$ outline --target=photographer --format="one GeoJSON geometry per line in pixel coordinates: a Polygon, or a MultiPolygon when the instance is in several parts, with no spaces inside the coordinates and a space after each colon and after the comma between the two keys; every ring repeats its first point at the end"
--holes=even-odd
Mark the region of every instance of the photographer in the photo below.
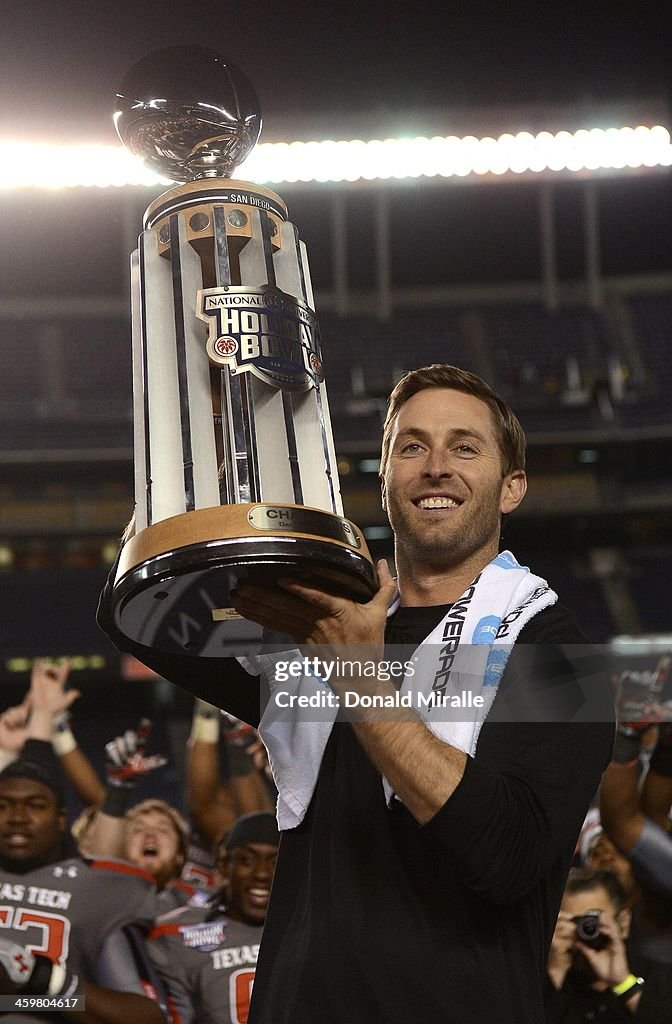
{"type": "Polygon", "coordinates": [[[630,928],[631,912],[626,905],[626,894],[612,872],[573,869],[569,875],[549,954],[544,1002],[547,1024],[575,1024],[597,1020],[610,1024],[635,1020],[644,1024],[661,1024],[669,1019],[669,1010],[672,1003],[672,968],[642,960],[631,964],[626,944],[630,928]]]}

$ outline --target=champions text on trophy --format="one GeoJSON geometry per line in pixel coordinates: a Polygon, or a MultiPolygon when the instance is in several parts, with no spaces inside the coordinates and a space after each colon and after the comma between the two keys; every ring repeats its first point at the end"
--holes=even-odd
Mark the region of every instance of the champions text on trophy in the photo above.
{"type": "Polygon", "coordinates": [[[375,571],[360,529],[343,517],[319,340],[306,252],[282,200],[268,189],[229,177],[254,147],[262,126],[256,94],[239,69],[208,48],[181,46],[153,52],[130,70],[117,95],[116,128],[126,147],[163,175],[179,183],[150,204],[131,267],[132,293],[136,502],[134,529],[121,550],[114,586],[114,615],[121,631],[139,644],[170,652],[220,657],[236,638],[241,622],[230,607],[230,590],[244,577],[272,587],[279,576],[293,576],[359,600],[368,600],[377,588],[375,571]]]}

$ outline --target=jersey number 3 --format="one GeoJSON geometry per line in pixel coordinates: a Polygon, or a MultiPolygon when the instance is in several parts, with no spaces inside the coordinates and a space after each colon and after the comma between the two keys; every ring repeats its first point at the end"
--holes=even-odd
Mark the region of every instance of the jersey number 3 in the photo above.
{"type": "Polygon", "coordinates": [[[26,949],[31,952],[46,956],[53,962],[64,967],[68,956],[70,932],[71,926],[70,921],[61,915],[41,912],[30,910],[24,907],[0,906],[0,928],[12,929],[25,932],[30,928],[38,928],[42,930],[42,939],[39,944],[33,943],[26,944],[26,949]]]}

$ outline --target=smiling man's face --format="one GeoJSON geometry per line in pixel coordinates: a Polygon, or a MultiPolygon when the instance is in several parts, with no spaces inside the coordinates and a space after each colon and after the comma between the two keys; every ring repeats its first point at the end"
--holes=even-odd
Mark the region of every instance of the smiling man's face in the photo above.
{"type": "Polygon", "coordinates": [[[277,849],[277,844],[251,842],[235,848],[229,856],[223,843],[218,854],[218,870],[225,890],[227,903],[227,912],[232,919],[252,925],[262,925],[265,920],[275,868],[277,849]]]}
{"type": "Polygon", "coordinates": [[[57,857],[65,825],[65,815],[52,791],[40,782],[28,778],[16,777],[0,782],[0,866],[9,872],[24,873],[50,863],[57,857]]]}
{"type": "Polygon", "coordinates": [[[521,470],[503,476],[501,456],[490,410],[484,402],[472,395],[448,388],[428,388],[414,394],[400,409],[391,437],[390,454],[382,482],[383,503],[395,534],[398,555],[409,563],[439,572],[481,555],[485,566],[498,551],[501,514],[511,512],[521,501],[525,492],[525,473],[521,470]]]}

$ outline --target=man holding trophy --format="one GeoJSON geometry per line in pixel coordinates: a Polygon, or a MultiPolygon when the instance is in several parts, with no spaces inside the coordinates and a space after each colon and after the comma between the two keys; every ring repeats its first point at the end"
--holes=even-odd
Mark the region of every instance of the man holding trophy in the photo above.
{"type": "MultiPolygon", "coordinates": [[[[214,110],[213,97],[170,105],[170,68],[177,51],[161,51],[126,79],[118,125],[122,137],[164,155],[183,144],[194,180],[153,203],[136,261],[140,290],[135,305],[137,519],[101,599],[99,622],[114,642],[178,685],[258,727],[268,748],[279,796],[280,850],[252,999],[250,1024],[293,1022],[469,1024],[476,1020],[534,1024],[543,1019],[542,990],[548,949],[578,831],[612,749],[611,697],[602,665],[548,584],[499,549],[501,520],[525,498],[525,439],[515,415],[482,379],[451,366],[437,365],[408,373],[392,392],[383,435],[381,497],[395,535],[396,582],[383,559],[374,574],[360,531],[341,516],[314,315],[306,288],[307,263],[277,201],[243,241],[230,244],[231,196],[249,199],[260,189],[206,176],[224,147],[225,130],[199,127],[199,110],[214,110]],[[188,236],[180,218],[194,218],[194,191],[213,227],[205,242],[188,236]],[[283,434],[267,476],[254,443],[259,423],[268,437],[283,434]],[[238,284],[202,286],[225,247],[238,284]],[[275,342],[255,343],[253,312],[272,319],[277,309],[287,325],[273,321],[275,342]],[[230,360],[251,352],[266,355],[262,375],[230,360]],[[164,272],[157,259],[167,264],[162,301],[153,301],[149,279],[164,272]],[[267,631],[260,652],[250,655],[251,622],[267,631]],[[319,455],[322,496],[305,494],[319,455]],[[170,414],[183,424],[171,447],[162,447],[162,429],[174,429],[170,414]],[[175,323],[154,332],[149,322],[168,308],[175,323]],[[224,486],[213,492],[208,467],[220,463],[224,486]],[[308,391],[292,393],[301,355],[308,391]],[[186,442],[186,420],[197,422],[198,446],[186,442]],[[180,372],[180,353],[191,330],[195,340],[180,372]],[[218,325],[205,336],[193,323],[206,317],[218,325]],[[147,466],[166,469],[161,485],[147,466]],[[259,275],[256,291],[248,281],[252,266],[259,275]],[[308,412],[295,395],[310,393],[308,412]],[[196,315],[185,317],[187,294],[196,315]]],[[[197,86],[203,88],[203,64],[235,81],[238,72],[211,51],[201,51],[197,86]]],[[[247,125],[238,90],[226,107],[247,125]]]]}

